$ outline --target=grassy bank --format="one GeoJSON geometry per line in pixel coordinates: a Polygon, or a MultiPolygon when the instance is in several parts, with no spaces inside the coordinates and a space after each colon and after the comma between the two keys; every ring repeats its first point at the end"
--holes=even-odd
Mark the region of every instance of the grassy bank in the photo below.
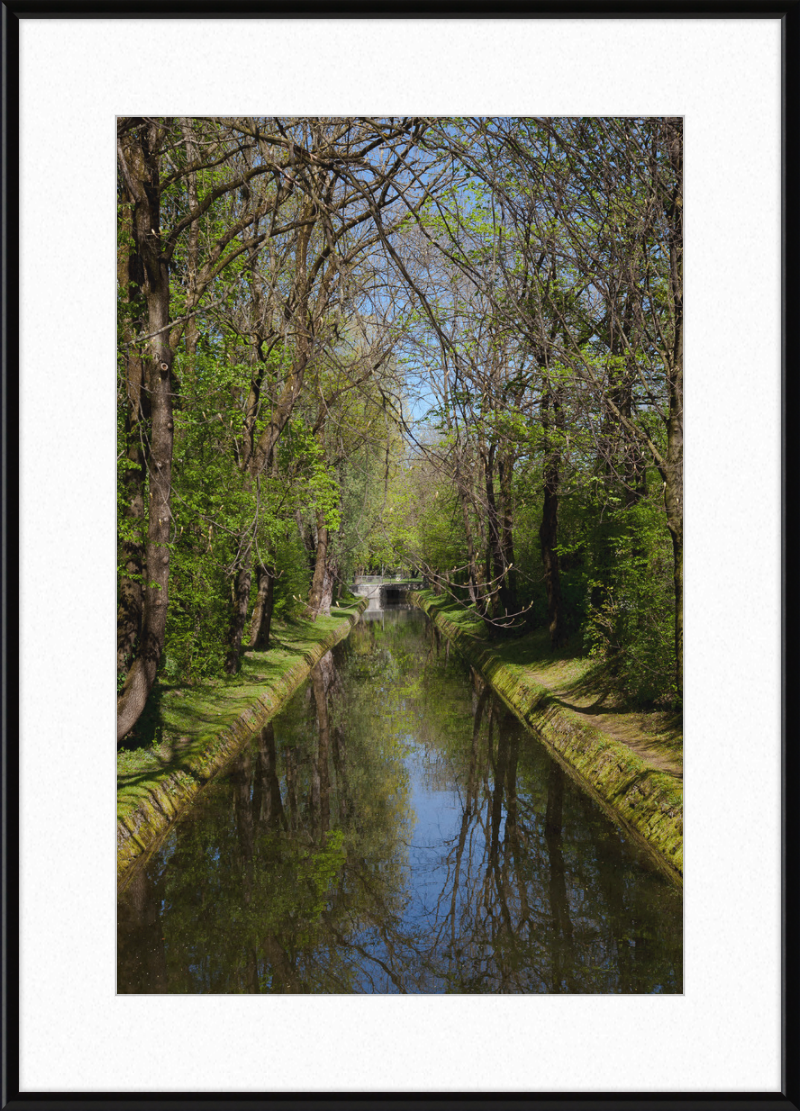
{"type": "Polygon", "coordinates": [[[546,630],[538,630],[521,637],[504,641],[490,639],[479,617],[428,592],[415,592],[410,597],[485,677],[508,707],[526,724],[532,727],[557,759],[627,831],[646,844],[663,870],[680,882],[683,874],[683,844],[682,731],[679,716],[662,712],[647,712],[627,707],[622,697],[614,692],[597,664],[566,649],[557,652],[550,647],[546,630]]]}
{"type": "Polygon", "coordinates": [[[117,875],[123,886],[130,877],[132,865],[151,850],[174,819],[191,803],[201,789],[239,750],[274,715],[308,675],[315,663],[351,630],[367,601],[335,610],[331,616],[273,626],[273,647],[267,652],[246,652],[240,673],[235,679],[206,682],[190,688],[161,686],[151,708],[149,726],[153,742],[134,750],[121,749],[117,756],[117,875]]]}

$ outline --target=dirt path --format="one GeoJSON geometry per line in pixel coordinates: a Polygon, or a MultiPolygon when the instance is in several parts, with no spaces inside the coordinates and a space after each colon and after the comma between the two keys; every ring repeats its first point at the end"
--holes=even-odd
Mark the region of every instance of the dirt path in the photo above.
{"type": "Polygon", "coordinates": [[[592,725],[627,746],[653,767],[682,781],[683,777],[682,756],[682,746],[676,737],[674,729],[661,730],[657,736],[648,737],[647,724],[652,728],[654,715],[616,709],[612,706],[604,706],[608,692],[598,695],[596,691],[585,694],[576,692],[569,683],[553,683],[545,670],[538,670],[532,667],[528,670],[535,681],[549,690],[562,705],[580,714],[592,725]]]}

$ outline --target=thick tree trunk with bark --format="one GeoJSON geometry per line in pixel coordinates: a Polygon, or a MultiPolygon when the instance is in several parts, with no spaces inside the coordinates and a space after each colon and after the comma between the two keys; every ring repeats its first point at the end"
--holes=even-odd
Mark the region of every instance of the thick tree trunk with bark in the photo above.
{"type": "MultiPolygon", "coordinates": [[[[125,413],[125,468],[120,478],[125,490],[126,537],[122,542],[120,554],[123,571],[119,581],[117,631],[117,675],[127,674],[141,628],[144,598],[142,581],[144,572],[145,554],[143,533],[145,510],[144,500],[145,464],[142,442],[142,422],[149,407],[144,389],[144,371],[141,357],[132,347],[134,324],[130,316],[125,312],[120,325],[120,337],[125,345],[124,360],[126,400],[125,413]]],[[[141,297],[139,281],[141,262],[132,250],[130,243],[133,233],[132,207],[124,207],[121,211],[121,234],[118,252],[118,282],[124,304],[137,307],[141,297]]],[[[127,205],[132,206],[133,198],[127,192],[123,195],[127,205]]]]}
{"type": "Polygon", "coordinates": [[[143,179],[134,182],[136,202],[134,217],[134,239],[144,265],[144,291],[148,314],[150,356],[146,361],[146,389],[149,393],[151,413],[150,427],[148,524],[143,616],[138,654],[130,670],[117,707],[117,742],[132,729],[142,712],[152,687],[163,648],[167,616],[170,556],[171,511],[170,507],[173,433],[171,368],[174,356],[168,341],[170,290],[168,265],[160,250],[160,203],[158,157],[158,126],[150,121],[139,133],[145,171],[143,179]]]}
{"type": "Polygon", "coordinates": [[[324,513],[319,509],[317,516],[317,542],[315,555],[314,570],[307,608],[308,615],[314,620],[321,614],[330,615],[337,569],[335,560],[330,551],[330,533],[325,523],[324,513]]]}
{"type": "Polygon", "coordinates": [[[137,438],[138,432],[137,421],[130,419],[125,422],[128,442],[125,458],[131,466],[126,470],[123,480],[127,497],[126,516],[128,529],[141,535],[127,537],[120,546],[124,572],[119,582],[117,625],[117,671],[119,676],[127,672],[139,636],[143,614],[144,594],[142,580],[144,571],[145,551],[142,537],[144,520],[144,456],[137,438]]]}
{"type": "Polygon", "coordinates": [[[683,683],[683,380],[683,123],[681,118],[670,118],[665,123],[666,141],[675,182],[667,210],[669,232],[670,278],[674,331],[668,369],[669,411],[667,426],[667,467],[665,476],[665,501],[668,527],[672,538],[674,563],[676,683],[678,695],[682,697],[683,683]]]}
{"type": "Polygon", "coordinates": [[[265,651],[269,649],[272,616],[274,605],[274,587],[276,575],[276,569],[273,565],[267,566],[260,564],[257,570],[257,596],[250,629],[250,644],[254,650],[265,651]]]}
{"type": "Polygon", "coordinates": [[[673,545],[673,575],[675,612],[674,627],[674,639],[676,662],[676,687],[678,695],[682,698],[683,684],[683,471],[682,369],[675,375],[675,379],[671,384],[671,391],[674,395],[674,413],[671,412],[668,424],[667,466],[664,473],[665,478],[664,493],[667,522],[673,545]]]}

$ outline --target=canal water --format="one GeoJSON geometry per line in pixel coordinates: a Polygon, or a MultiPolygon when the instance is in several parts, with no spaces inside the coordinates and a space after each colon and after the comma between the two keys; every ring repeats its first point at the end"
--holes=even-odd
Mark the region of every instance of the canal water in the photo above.
{"type": "Polygon", "coordinates": [[[416,609],[400,606],[372,611],[317,667],[289,704],[206,790],[118,898],[118,990],[125,993],[682,993],[682,896],[677,890],[566,775],[416,609]]]}

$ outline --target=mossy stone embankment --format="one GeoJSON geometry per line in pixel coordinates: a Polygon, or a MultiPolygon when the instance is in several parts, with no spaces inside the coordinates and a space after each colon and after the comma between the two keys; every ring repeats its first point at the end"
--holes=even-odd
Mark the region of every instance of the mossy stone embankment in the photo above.
{"type": "Polygon", "coordinates": [[[605,811],[649,849],[654,862],[676,882],[683,882],[683,803],[681,750],[643,736],[640,740],[627,736],[622,740],[597,726],[586,712],[570,706],[553,689],[542,683],[536,665],[526,666],[524,640],[507,650],[485,638],[481,621],[472,612],[448,607],[446,602],[430,594],[415,592],[409,598],[422,609],[472,666],[478,670],[513,713],[534,730],[550,752],[583,788],[599,801],[605,811]]]}
{"type": "Polygon", "coordinates": [[[247,652],[237,680],[205,683],[191,688],[166,689],[158,705],[158,741],[151,747],[134,751],[119,750],[117,760],[117,875],[120,888],[132,877],[132,866],[150,853],[177,816],[193,801],[205,785],[239,752],[245,742],[262,728],[296,690],[325,653],[348,634],[367,604],[366,598],[355,605],[336,609],[331,616],[275,626],[274,647],[267,652],[247,652]]]}

